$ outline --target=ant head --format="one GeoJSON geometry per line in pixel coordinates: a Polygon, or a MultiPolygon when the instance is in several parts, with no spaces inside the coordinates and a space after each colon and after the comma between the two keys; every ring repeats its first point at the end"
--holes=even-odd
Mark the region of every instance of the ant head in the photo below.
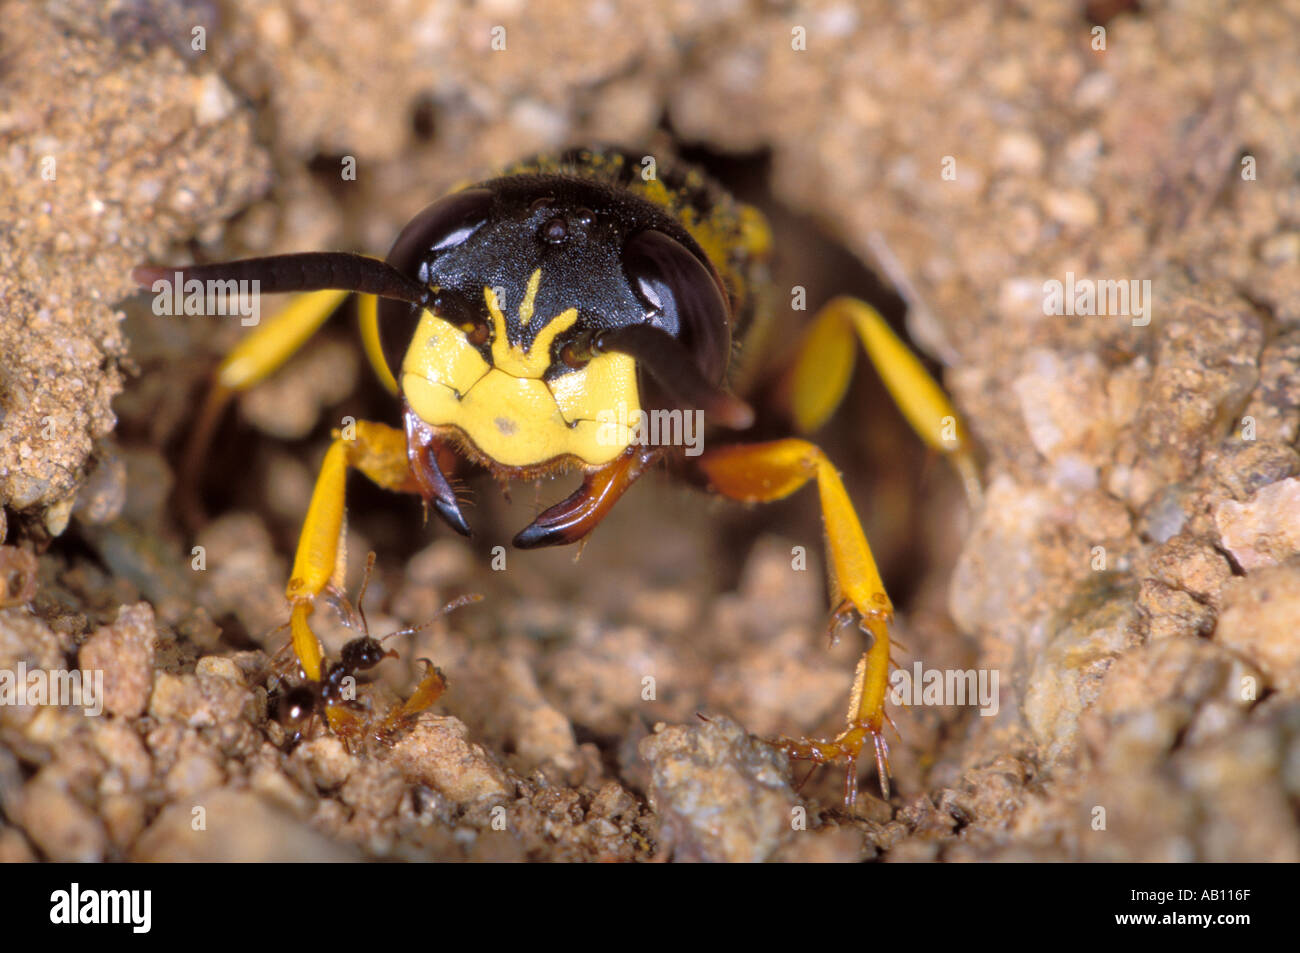
{"type": "Polygon", "coordinates": [[[350,672],[372,668],[386,657],[396,657],[396,652],[385,650],[379,641],[366,635],[350,641],[344,645],[341,651],[341,659],[343,667],[350,672]]]}

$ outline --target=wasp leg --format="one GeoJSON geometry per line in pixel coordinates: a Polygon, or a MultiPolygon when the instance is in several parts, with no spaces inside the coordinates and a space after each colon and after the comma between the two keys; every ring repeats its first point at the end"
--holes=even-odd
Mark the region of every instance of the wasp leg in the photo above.
{"type": "Polygon", "coordinates": [[[828,457],[812,443],[794,438],[758,444],[726,447],[706,452],[697,461],[712,491],[743,502],[768,502],[786,498],[812,480],[817,482],[825,527],[832,600],[832,627],[855,616],[873,640],[859,663],[854,681],[845,731],[831,741],[779,739],[774,743],[795,758],[823,763],[841,759],[847,763],[846,804],[852,805],[857,795],[856,764],[868,736],[874,743],[882,790],[888,796],[888,753],[882,731],[887,717],[884,710],[889,670],[889,625],[894,613],[863,530],[840,477],[828,457]]]}
{"type": "Polygon", "coordinates": [[[290,625],[294,650],[306,676],[313,681],[320,681],[322,649],[307,620],[314,607],[314,600],[330,583],[341,584],[346,558],[343,536],[345,529],[345,478],[349,467],[359,470],[379,486],[398,492],[419,493],[420,489],[409,468],[405,434],[401,431],[380,423],[357,421],[346,439],[337,432],[326,454],[315,486],[301,534],[286,595],[292,606],[290,625]]]}
{"type": "Polygon", "coordinates": [[[297,295],[282,309],[242,339],[219,364],[183,454],[177,488],[177,499],[186,522],[194,527],[204,522],[197,491],[199,473],[215,430],[227,405],[234,396],[262,381],[287,361],[320,327],[339,306],[347,295],[348,291],[326,290],[297,295]]]}
{"type": "Polygon", "coordinates": [[[358,316],[360,333],[365,353],[380,382],[388,392],[395,396],[399,395],[399,388],[393,373],[384,356],[379,333],[378,316],[378,297],[368,294],[358,294],[358,316]]]}
{"type": "Polygon", "coordinates": [[[791,412],[799,432],[810,433],[822,425],[842,402],[852,375],[856,350],[853,339],[855,333],[898,407],[911,426],[927,445],[945,454],[957,470],[972,506],[977,505],[982,493],[967,431],[946,395],[909,347],[897,336],[874,308],[859,299],[841,296],[830,301],[817,313],[803,340],[789,379],[791,412]]]}

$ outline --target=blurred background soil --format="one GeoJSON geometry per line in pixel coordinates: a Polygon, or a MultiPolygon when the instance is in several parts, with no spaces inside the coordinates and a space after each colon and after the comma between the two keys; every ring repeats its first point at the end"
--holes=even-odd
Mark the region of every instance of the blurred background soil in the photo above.
{"type": "MultiPolygon", "coordinates": [[[[332,2],[9,0],[0,4],[0,222],[0,669],[85,667],[106,672],[106,718],[50,707],[0,706],[0,859],[1300,860],[1300,126],[1300,2],[912,2],[332,2]],[[453,185],[535,151],[596,141],[696,159],[774,221],[782,342],[807,315],[789,311],[790,288],[807,287],[810,308],[841,292],[868,296],[931,358],[981,446],[986,499],[972,512],[948,468],[928,457],[865,369],[821,440],[846,476],[898,610],[899,665],[999,671],[998,715],[963,707],[895,707],[894,796],[883,802],[867,767],[856,813],[841,808],[839,768],[806,774],[748,735],[836,732],[859,643],[850,634],[828,650],[817,494],[748,512],[654,478],[639,483],[581,551],[515,552],[494,572],[491,553],[570,484],[474,486],[474,541],[421,521],[419,503],[350,481],[350,592],[371,549],[379,558],[365,608],[376,634],[422,623],[462,592],[486,597],[407,638],[364,691],[378,707],[411,691],[423,655],[448,673],[450,692],[393,747],[351,751],[329,735],[278,749],[259,672],[285,640],[283,586],[316,467],[345,414],[396,423],[395,407],[365,373],[350,314],[341,314],[276,377],[245,395],[217,433],[203,485],[212,522],[191,536],[167,501],[178,457],[214,362],[242,333],[235,319],[156,317],[128,279],[132,265],[305,250],[385,251],[408,218],[453,185]],[[1067,276],[1152,281],[1151,320],[1043,315],[1043,282],[1067,276]]],[[[334,652],[350,633],[316,615],[334,652]]]]}

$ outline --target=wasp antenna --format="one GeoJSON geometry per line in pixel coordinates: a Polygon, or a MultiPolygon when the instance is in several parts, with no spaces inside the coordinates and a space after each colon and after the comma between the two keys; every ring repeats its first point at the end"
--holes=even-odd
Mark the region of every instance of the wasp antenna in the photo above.
{"type": "Polygon", "coordinates": [[[177,267],[146,265],[133,269],[131,278],[141,285],[152,288],[159,282],[256,281],[260,292],[266,293],[314,291],[332,289],[366,293],[420,305],[427,304],[430,294],[425,286],[378,259],[350,253],[329,252],[325,253],[303,253],[252,258],[229,262],[177,267]]]}
{"type": "Polygon", "coordinates": [[[660,329],[644,325],[633,325],[606,330],[597,335],[594,341],[595,351],[617,351],[633,357],[664,389],[681,407],[702,409],[707,417],[728,428],[741,430],[753,425],[754,411],[745,402],[708,382],[691,354],[681,342],[660,329]]]}

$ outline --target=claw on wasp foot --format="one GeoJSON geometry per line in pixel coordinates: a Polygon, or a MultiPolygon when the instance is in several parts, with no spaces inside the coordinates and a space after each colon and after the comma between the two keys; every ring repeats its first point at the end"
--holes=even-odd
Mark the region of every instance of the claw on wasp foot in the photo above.
{"type": "Polygon", "coordinates": [[[833,648],[837,646],[840,640],[840,633],[842,628],[853,620],[856,610],[849,600],[843,600],[830,615],[827,625],[826,632],[828,647],[833,648]]]}
{"type": "MultiPolygon", "coordinates": [[[[858,792],[857,763],[868,736],[872,739],[882,798],[888,802],[891,795],[890,778],[892,771],[889,759],[889,745],[883,733],[883,726],[866,723],[852,726],[834,740],[775,738],[768,743],[783,751],[793,760],[808,761],[816,765],[826,765],[839,761],[845,765],[844,802],[847,810],[855,806],[858,792]]],[[[886,713],[885,717],[897,735],[897,728],[886,713]]],[[[799,787],[808,782],[806,776],[799,787]]]]}
{"type": "Polygon", "coordinates": [[[889,761],[889,749],[887,740],[882,733],[874,733],[873,737],[879,780],[883,799],[888,801],[890,796],[890,785],[891,767],[889,761]]]}

